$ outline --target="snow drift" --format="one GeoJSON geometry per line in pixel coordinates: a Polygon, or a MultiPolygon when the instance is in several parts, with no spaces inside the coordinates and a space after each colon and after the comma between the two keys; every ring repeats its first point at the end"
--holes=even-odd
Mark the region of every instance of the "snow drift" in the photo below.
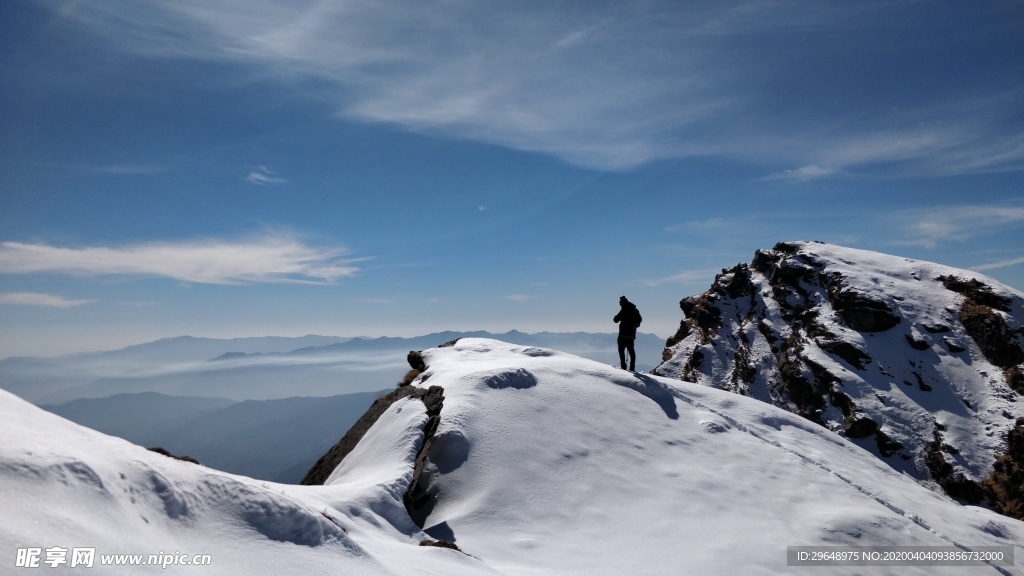
{"type": "MultiPolygon", "coordinates": [[[[410,397],[396,401],[378,418],[322,486],[296,486],[260,482],[173,460],[65,421],[6,393],[0,393],[0,516],[0,547],[10,562],[17,547],[94,546],[100,554],[172,551],[212,554],[213,564],[202,573],[491,574],[787,574],[786,546],[823,544],[936,545],[974,546],[1020,544],[1024,523],[975,507],[960,505],[897,472],[851,442],[799,416],[751,398],[677,380],[630,373],[556,351],[483,339],[462,339],[451,346],[423,351],[428,367],[412,385],[444,389],[443,407],[419,477],[413,478],[428,416],[423,403],[410,397]],[[431,497],[420,528],[409,516],[402,497],[415,479],[431,497]],[[423,540],[453,540],[462,551],[419,546],[423,540]]],[[[880,568],[874,574],[964,574],[964,568],[880,568]]],[[[146,573],[146,567],[105,568],[97,573],[146,573]]],[[[864,573],[862,567],[815,569],[830,574],[864,573]]],[[[979,573],[1017,573],[1013,567],[981,567],[979,573]]],[[[170,573],[197,573],[197,567],[169,566],[170,573]]]]}

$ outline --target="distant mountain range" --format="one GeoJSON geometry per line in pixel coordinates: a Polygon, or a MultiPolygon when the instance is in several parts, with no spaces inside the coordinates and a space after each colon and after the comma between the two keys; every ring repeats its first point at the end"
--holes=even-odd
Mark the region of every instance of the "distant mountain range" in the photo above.
{"type": "MultiPolygon", "coordinates": [[[[0,386],[75,422],[147,447],[162,447],[177,455],[189,455],[210,467],[259,479],[296,483],[323,452],[336,442],[382,391],[392,389],[409,367],[405,359],[408,351],[430,348],[461,337],[494,337],[524,345],[566,350],[610,364],[616,362],[615,334],[555,333],[530,334],[514,331],[503,334],[447,331],[411,338],[272,337],[223,340],[187,337],[170,338],[111,351],[45,359],[15,358],[0,361],[0,386]]],[[[637,348],[650,359],[660,354],[665,341],[651,334],[638,334],[637,348]]],[[[637,367],[649,369],[653,364],[642,359],[637,367]]]]}
{"type": "MultiPolygon", "coordinates": [[[[618,362],[614,334],[572,333],[546,333],[530,334],[514,331],[501,334],[478,332],[442,332],[411,338],[354,338],[322,336],[221,339],[178,337],[132,346],[115,351],[80,354],[53,358],[11,358],[0,361],[0,387],[38,404],[59,404],[82,398],[100,398],[122,393],[155,392],[172,396],[215,397],[237,400],[261,400],[303,396],[328,396],[380,390],[393,386],[407,369],[406,352],[428,348],[459,337],[490,337],[517,344],[554,348],[611,364],[618,362]]],[[[652,369],[664,348],[664,340],[652,334],[637,334],[638,370],[652,369]]]]}
{"type": "Polygon", "coordinates": [[[80,399],[61,405],[43,405],[45,409],[77,423],[146,447],[161,447],[176,455],[191,456],[206,466],[259,479],[296,484],[320,455],[333,445],[382,392],[360,393],[329,397],[302,397],[261,401],[238,401],[207,397],[178,397],[149,392],[135,394],[117,394],[106,398],[80,399]]]}

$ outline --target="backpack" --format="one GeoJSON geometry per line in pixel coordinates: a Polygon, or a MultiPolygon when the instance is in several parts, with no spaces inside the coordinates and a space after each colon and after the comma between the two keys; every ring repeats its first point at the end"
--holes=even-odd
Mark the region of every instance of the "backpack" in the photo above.
{"type": "Polygon", "coordinates": [[[634,304],[631,311],[635,313],[635,320],[634,327],[637,328],[641,325],[642,321],[642,317],[637,307],[634,304]]]}

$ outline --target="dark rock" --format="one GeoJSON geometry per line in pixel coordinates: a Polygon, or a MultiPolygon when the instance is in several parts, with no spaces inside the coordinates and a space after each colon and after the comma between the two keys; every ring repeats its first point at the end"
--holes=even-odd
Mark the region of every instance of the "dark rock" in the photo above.
{"type": "Polygon", "coordinates": [[[422,371],[426,370],[426,365],[421,352],[419,351],[410,351],[407,356],[407,361],[412,369],[422,371]]]}
{"type": "Polygon", "coordinates": [[[997,366],[1004,369],[1024,363],[1024,350],[1017,341],[1015,333],[1011,330],[1002,316],[992,310],[989,306],[967,299],[963,303],[959,312],[959,318],[968,333],[979,347],[987,360],[997,366]]]}
{"type": "Polygon", "coordinates": [[[920,351],[924,351],[930,349],[930,345],[927,341],[916,338],[911,334],[905,334],[905,337],[909,345],[913,348],[920,351]]]}
{"type": "Polygon", "coordinates": [[[461,551],[457,545],[453,542],[448,541],[444,540],[423,540],[419,542],[419,546],[438,547],[461,551]]]}
{"type": "Polygon", "coordinates": [[[866,437],[876,432],[878,428],[877,423],[871,418],[863,414],[856,413],[845,419],[845,433],[847,437],[854,438],[861,438],[866,437]]]}
{"type": "Polygon", "coordinates": [[[754,257],[750,265],[751,268],[769,277],[772,269],[777,265],[781,258],[778,254],[772,251],[759,249],[755,251],[754,257]]]}
{"type": "Polygon", "coordinates": [[[1024,521],[1024,418],[1018,418],[1015,423],[1015,427],[1008,433],[1006,452],[997,458],[990,474],[982,483],[982,489],[987,502],[995,511],[1024,521]]]}
{"type": "Polygon", "coordinates": [[[714,294],[706,293],[699,297],[692,307],[691,311],[688,315],[694,322],[697,328],[701,329],[706,335],[717,330],[721,325],[721,311],[716,305],[716,299],[714,294]]]}
{"type": "Polygon", "coordinates": [[[927,447],[925,459],[926,466],[932,476],[949,496],[973,504],[983,501],[984,495],[981,485],[959,473],[955,473],[953,466],[946,461],[944,453],[951,451],[952,447],[945,443],[938,427],[933,431],[933,440],[927,447]]]}
{"type": "Polygon", "coordinates": [[[801,354],[802,350],[797,336],[794,333],[794,337],[787,341],[781,356],[778,371],[782,384],[790,399],[797,409],[798,414],[814,422],[821,424],[820,412],[825,406],[824,394],[805,376],[804,371],[805,366],[811,370],[816,380],[828,380],[836,378],[816,364],[808,362],[801,354]]]}
{"type": "Polygon", "coordinates": [[[844,417],[850,417],[856,411],[856,407],[852,399],[847,395],[841,392],[834,391],[831,396],[833,405],[838,406],[844,414],[844,417]]]}
{"type": "Polygon", "coordinates": [[[787,254],[792,255],[798,253],[799,247],[797,244],[785,242],[778,242],[773,248],[773,250],[787,254]]]}
{"type": "Polygon", "coordinates": [[[871,360],[870,356],[860,348],[853,344],[843,340],[836,339],[830,340],[818,341],[818,345],[824,350],[840,358],[850,365],[862,371],[871,360]]]}
{"type": "Polygon", "coordinates": [[[196,459],[190,456],[183,456],[175,455],[171,453],[165,449],[161,447],[152,447],[147,450],[178,460],[188,462],[195,464],[201,464],[196,459]]]}
{"type": "Polygon", "coordinates": [[[838,288],[828,290],[829,300],[843,322],[852,329],[862,332],[879,332],[887,330],[901,323],[901,317],[895,312],[883,301],[874,299],[849,289],[838,288]]]}
{"type": "MultiPolygon", "coordinates": [[[[927,392],[933,389],[929,384],[925,383],[923,377],[921,373],[917,371],[913,371],[912,374],[914,375],[917,384],[920,389],[927,392]]],[[[904,383],[912,384],[908,382],[904,383]]]]}
{"type": "Polygon", "coordinates": [[[1010,312],[1012,308],[1012,298],[996,294],[991,287],[975,279],[965,279],[952,276],[940,276],[939,279],[947,289],[958,293],[979,304],[1005,312],[1010,312]]]}
{"type": "Polygon", "coordinates": [[[685,316],[689,317],[693,316],[693,312],[697,304],[699,296],[689,296],[680,300],[679,305],[685,316]]]}
{"type": "Polygon", "coordinates": [[[685,317],[680,323],[679,327],[674,335],[666,340],[666,349],[663,354],[663,361],[667,361],[671,356],[671,351],[668,349],[674,346],[686,338],[690,333],[690,328],[688,320],[685,317]],[[664,357],[666,353],[668,356],[664,357]]]}
{"type": "Polygon", "coordinates": [[[682,379],[686,381],[697,382],[697,378],[694,373],[701,371],[704,359],[704,353],[699,347],[693,350],[683,369],[682,379]]]}
{"type": "Polygon", "coordinates": [[[1020,394],[1024,395],[1024,366],[1014,366],[1004,370],[1004,377],[1008,386],[1020,394]]]}
{"type": "Polygon", "coordinates": [[[904,446],[900,443],[892,439],[880,428],[875,431],[876,445],[880,454],[884,457],[890,457],[898,453],[904,446]]]}
{"type": "Polygon", "coordinates": [[[966,351],[966,348],[953,339],[948,337],[944,337],[943,340],[948,350],[952,353],[960,353],[966,351]]]}
{"type": "Polygon", "coordinates": [[[800,261],[790,258],[782,261],[774,270],[770,278],[773,282],[777,281],[799,289],[801,281],[811,282],[815,279],[816,272],[813,268],[800,261]]]}
{"type": "Polygon", "coordinates": [[[924,324],[923,327],[927,332],[932,333],[947,333],[951,331],[951,329],[949,326],[938,324],[924,324]]]}
{"type": "Polygon", "coordinates": [[[322,485],[342,461],[355,447],[359,441],[386,410],[399,399],[411,396],[423,400],[429,415],[433,406],[434,410],[439,413],[438,403],[443,399],[443,389],[437,386],[432,386],[428,389],[410,386],[398,388],[398,389],[377,399],[338,442],[314,464],[299,483],[303,485],[322,485]]]}
{"type": "Polygon", "coordinates": [[[747,266],[741,264],[730,270],[731,275],[725,284],[724,288],[726,293],[732,298],[738,298],[742,296],[751,294],[754,290],[751,272],[747,266]]]}

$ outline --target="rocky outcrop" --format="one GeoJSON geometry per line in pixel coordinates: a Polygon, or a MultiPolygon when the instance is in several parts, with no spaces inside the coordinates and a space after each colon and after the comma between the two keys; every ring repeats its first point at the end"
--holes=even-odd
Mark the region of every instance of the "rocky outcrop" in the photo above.
{"type": "Polygon", "coordinates": [[[1014,428],[1007,434],[1007,451],[997,459],[989,476],[982,482],[982,487],[987,503],[998,512],[1024,521],[1024,417],[1016,420],[1014,428]]]}
{"type": "Polygon", "coordinates": [[[424,404],[428,418],[424,426],[424,438],[416,457],[411,482],[403,497],[404,504],[414,522],[421,527],[432,509],[437,495],[430,487],[427,460],[439,424],[444,398],[444,390],[439,386],[422,387],[409,385],[422,375],[421,381],[426,380],[430,374],[423,374],[428,368],[420,351],[411,351],[406,358],[412,369],[395,390],[377,399],[337,443],[312,466],[300,483],[304,485],[322,485],[380,417],[398,400],[409,397],[420,399],[424,404]]]}
{"type": "Polygon", "coordinates": [[[403,386],[377,399],[336,444],[317,460],[300,482],[301,485],[322,485],[347,455],[351,452],[366,433],[387,409],[401,398],[411,397],[421,399],[427,407],[428,415],[439,416],[443,398],[443,389],[436,386],[425,388],[410,386],[403,386]]]}
{"type": "Polygon", "coordinates": [[[1024,344],[1024,294],[973,273],[931,263],[814,242],[784,242],[768,250],[756,250],[750,263],[723,269],[706,292],[679,301],[684,316],[675,335],[667,341],[662,363],[654,372],[751,396],[795,412],[856,442],[898,469],[967,502],[981,501],[981,481],[990,475],[995,457],[1006,452],[1005,437],[1015,418],[1024,415],[1024,344]]]}
{"type": "Polygon", "coordinates": [[[827,291],[832,305],[846,325],[854,330],[862,332],[879,332],[891,329],[901,323],[900,315],[895,312],[882,300],[874,299],[849,288],[838,288],[827,291]]]}
{"type": "Polygon", "coordinates": [[[185,455],[183,456],[174,454],[170,452],[162,447],[152,447],[147,450],[178,460],[188,462],[195,464],[200,464],[200,462],[194,458],[190,456],[185,455]]]}
{"type": "Polygon", "coordinates": [[[440,416],[444,398],[442,388],[438,386],[430,386],[420,397],[426,407],[428,419],[424,427],[424,441],[417,455],[410,485],[403,496],[403,500],[407,510],[415,523],[422,528],[436,501],[437,492],[431,489],[429,482],[429,474],[426,468],[427,458],[433,443],[440,420],[440,416]]]}
{"type": "Polygon", "coordinates": [[[1024,362],[1024,350],[1018,340],[1021,330],[1012,330],[1003,317],[990,307],[972,300],[968,298],[964,300],[958,315],[961,322],[971,337],[978,346],[988,361],[1001,368],[1011,368],[1024,362]]]}

